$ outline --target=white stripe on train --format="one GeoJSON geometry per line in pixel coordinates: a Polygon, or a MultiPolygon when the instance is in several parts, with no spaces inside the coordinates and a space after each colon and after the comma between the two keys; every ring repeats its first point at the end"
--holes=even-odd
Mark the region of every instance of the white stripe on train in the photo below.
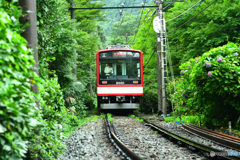
{"type": "Polygon", "coordinates": [[[124,93],[128,94],[141,93],[143,93],[143,87],[97,87],[97,94],[126,94],[124,93]]]}

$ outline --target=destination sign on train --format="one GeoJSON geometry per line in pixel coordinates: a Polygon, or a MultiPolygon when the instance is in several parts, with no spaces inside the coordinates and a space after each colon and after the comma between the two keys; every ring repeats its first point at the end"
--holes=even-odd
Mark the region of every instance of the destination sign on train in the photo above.
{"type": "Polygon", "coordinates": [[[113,55],[114,57],[119,56],[117,57],[122,56],[126,56],[126,52],[114,52],[113,55]]]}
{"type": "Polygon", "coordinates": [[[110,57],[114,58],[115,56],[115,58],[119,57],[117,58],[126,57],[138,57],[139,59],[140,55],[138,52],[132,52],[118,51],[114,51],[112,52],[106,52],[100,53],[99,57],[102,58],[112,58],[110,57]]]}

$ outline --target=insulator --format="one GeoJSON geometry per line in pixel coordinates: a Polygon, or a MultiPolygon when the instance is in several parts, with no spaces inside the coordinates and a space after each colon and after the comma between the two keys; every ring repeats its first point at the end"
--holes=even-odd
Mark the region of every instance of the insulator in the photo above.
{"type": "Polygon", "coordinates": [[[118,11],[120,12],[120,15],[122,15],[122,10],[118,11]]]}

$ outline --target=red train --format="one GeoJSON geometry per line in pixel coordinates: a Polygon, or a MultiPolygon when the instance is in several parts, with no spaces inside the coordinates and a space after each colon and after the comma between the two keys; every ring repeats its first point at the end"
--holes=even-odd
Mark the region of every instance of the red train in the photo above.
{"type": "Polygon", "coordinates": [[[96,59],[96,65],[97,72],[96,70],[97,78],[97,93],[98,107],[101,109],[135,109],[139,108],[140,96],[143,96],[143,55],[140,50],[116,48],[114,49],[107,47],[110,49],[101,50],[97,52],[96,59]]]}

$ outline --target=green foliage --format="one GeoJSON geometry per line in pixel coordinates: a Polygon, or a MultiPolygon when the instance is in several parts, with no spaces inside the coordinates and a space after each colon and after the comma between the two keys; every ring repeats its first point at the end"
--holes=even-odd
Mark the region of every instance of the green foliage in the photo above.
{"type": "Polygon", "coordinates": [[[40,47],[38,51],[39,55],[39,72],[41,77],[45,78],[53,76],[52,71],[57,74],[60,85],[64,88],[70,83],[75,80],[75,78],[72,71],[75,66],[77,54],[75,50],[79,45],[75,43],[76,41],[75,36],[79,36],[81,33],[81,31],[76,33],[72,29],[74,26],[70,18],[66,14],[68,3],[64,0],[55,1],[53,0],[46,1],[42,0],[39,0],[37,4],[38,33],[38,43],[40,47]]]}
{"type": "Polygon", "coordinates": [[[112,114],[111,113],[107,113],[107,116],[109,121],[113,121],[115,119],[112,118],[112,114]]]}
{"type": "Polygon", "coordinates": [[[77,103],[75,106],[77,114],[77,115],[79,118],[83,118],[86,117],[87,113],[86,109],[87,111],[87,108],[84,103],[84,101],[80,98],[78,98],[76,99],[77,103]]]}
{"type": "MultiPolygon", "coordinates": [[[[203,116],[186,116],[182,115],[181,118],[182,121],[185,121],[183,123],[189,124],[189,123],[197,125],[199,124],[200,118],[203,116]]],[[[163,119],[167,122],[174,122],[174,124],[176,120],[177,121],[180,121],[180,118],[179,117],[175,117],[175,121],[174,120],[174,117],[166,117],[163,119]]]]}
{"type": "Polygon", "coordinates": [[[144,120],[138,117],[136,117],[136,121],[140,122],[144,122],[142,121],[144,120]]]}
{"type": "MultiPolygon", "coordinates": [[[[104,27],[103,28],[106,35],[111,39],[110,36],[112,33],[114,29],[114,27],[112,26],[116,25],[115,21],[119,21],[125,23],[126,18],[130,15],[135,18],[132,18],[132,21],[135,21],[136,24],[138,24],[140,15],[139,8],[128,8],[130,9],[124,8],[121,16],[119,12],[121,10],[111,9],[104,11],[104,15],[105,14],[107,18],[113,19],[114,20],[105,19],[106,21],[97,23],[104,27]]],[[[122,3],[124,3],[124,6],[140,6],[143,1],[145,4],[146,5],[151,5],[152,2],[150,1],[135,0],[134,3],[132,0],[130,1],[126,1],[124,2],[120,0],[106,0],[105,4],[106,3],[105,7],[117,7],[121,6],[122,3]]],[[[122,25],[121,24],[118,30],[120,30],[121,27],[123,32],[121,36],[125,36],[125,35],[130,32],[124,32],[125,31],[122,25]]],[[[127,27],[128,31],[130,29],[133,31],[137,29],[135,25],[134,28],[130,28],[128,25],[127,27]]]]}
{"type": "MultiPolygon", "coordinates": [[[[143,18],[137,34],[135,38],[135,42],[132,47],[133,49],[137,49],[142,51],[143,53],[143,63],[144,67],[146,64],[148,65],[144,68],[143,72],[144,76],[144,95],[141,100],[141,110],[146,113],[151,113],[153,108],[155,112],[157,112],[158,98],[158,93],[157,88],[158,90],[157,79],[157,56],[156,52],[154,52],[156,48],[156,43],[152,43],[156,41],[156,34],[152,27],[153,19],[152,19],[147,22],[146,21],[148,20],[143,18]],[[153,52],[153,55],[151,59],[148,64],[147,63],[152,54],[153,52]],[[149,38],[149,37],[153,37],[154,38],[149,38]]],[[[153,13],[154,9],[150,9],[150,11],[147,15],[151,15],[153,13]]],[[[148,11],[149,10],[144,10],[142,15],[146,15],[148,11]]]]}
{"type": "Polygon", "coordinates": [[[1,1],[0,6],[0,52],[0,98],[0,159],[22,159],[27,151],[28,140],[26,139],[30,130],[35,127],[37,122],[35,116],[37,115],[35,107],[36,106],[35,101],[34,95],[31,91],[31,81],[34,82],[34,80],[29,78],[37,76],[31,71],[34,62],[32,54],[26,47],[26,41],[20,34],[22,30],[21,25],[18,20],[21,16],[21,10],[17,7],[11,2],[1,1]]]}
{"type": "Polygon", "coordinates": [[[135,118],[135,120],[139,122],[143,122],[143,119],[140,118],[135,116],[136,115],[129,115],[133,118],[135,118]]]}
{"type": "MultiPolygon", "coordinates": [[[[181,80],[176,82],[177,92],[169,96],[172,101],[174,98],[174,103],[179,105],[181,109],[182,108],[187,108],[190,110],[189,114],[199,113],[203,115],[202,122],[209,127],[212,127],[213,125],[222,126],[227,126],[227,121],[232,121],[234,126],[236,121],[237,121],[240,110],[239,102],[238,98],[240,95],[238,90],[239,86],[239,69],[239,59],[238,55],[240,52],[240,48],[238,44],[230,43],[221,47],[215,48],[203,54],[202,56],[195,59],[191,59],[187,62],[181,65],[180,68],[183,74],[181,80]],[[180,97],[183,93],[187,98],[180,97]],[[207,65],[211,64],[210,67],[207,65]]],[[[186,110],[185,113],[189,113],[186,110]]]]}
{"type": "Polygon", "coordinates": [[[82,117],[86,116],[87,112],[85,111],[86,109],[90,110],[94,108],[95,106],[93,98],[91,97],[90,96],[84,85],[80,82],[76,81],[78,82],[73,82],[68,85],[64,92],[65,93],[65,97],[74,97],[72,98],[76,99],[77,103],[78,104],[74,105],[79,116],[82,117]]]}
{"type": "MultiPolygon", "coordinates": [[[[240,0],[233,0],[229,1],[225,0],[218,0],[212,5],[192,20],[174,32],[170,34],[168,34],[171,51],[173,66],[175,74],[180,72],[178,66],[182,63],[186,62],[190,58],[201,56],[202,53],[208,51],[212,48],[224,45],[230,41],[235,43],[239,42],[240,33],[240,29],[238,26],[240,25],[240,21],[239,17],[240,13],[240,0]]],[[[167,22],[167,29],[168,33],[174,30],[184,23],[199,12],[209,5],[213,1],[204,1],[202,4],[186,16],[180,20],[180,18],[167,22]],[[176,23],[173,25],[171,24],[176,23]]],[[[167,21],[177,16],[185,11],[196,3],[196,1],[191,1],[189,0],[183,3],[175,3],[173,8],[169,9],[166,15],[166,21],[167,21]]]]}
{"type": "MultiPolygon", "coordinates": [[[[126,42],[126,32],[128,36],[132,36],[137,33],[137,29],[140,19],[140,17],[138,16],[133,15],[129,13],[126,13],[124,17],[124,21],[120,24],[119,22],[115,22],[113,25],[111,36],[114,39],[118,38],[119,41],[118,43],[121,43],[121,41],[126,42]],[[124,39],[120,39],[119,38],[120,37],[123,36],[122,38],[124,37],[124,39]]],[[[142,10],[138,11],[141,12],[141,11],[142,10]]]]}
{"type": "Polygon", "coordinates": [[[135,118],[135,115],[129,115],[133,118],[135,118]]]}
{"type": "Polygon", "coordinates": [[[155,113],[156,111],[157,113],[158,101],[157,89],[150,89],[149,91],[147,85],[144,89],[144,94],[140,101],[141,109],[142,112],[147,113],[152,113],[152,109],[154,109],[155,113]]]}
{"type": "MultiPolygon", "coordinates": [[[[64,135],[68,135],[79,126],[92,120],[90,119],[79,119],[86,116],[86,105],[91,106],[88,108],[93,108],[94,100],[88,96],[86,92],[78,95],[76,107],[78,117],[68,113],[68,109],[64,108],[63,88],[66,94],[76,95],[81,92],[85,91],[85,86],[94,80],[90,79],[81,79],[86,85],[76,84],[76,79],[72,72],[77,60],[81,62],[77,65],[86,67],[88,70],[85,74],[89,74],[89,68],[95,65],[91,63],[95,57],[89,58],[83,57],[77,58],[77,54],[84,53],[84,56],[88,55],[89,51],[93,52],[99,48],[96,42],[100,39],[104,42],[104,35],[100,26],[98,30],[95,28],[94,33],[88,33],[81,30],[77,31],[71,29],[81,24],[79,23],[74,25],[66,13],[69,3],[65,0],[61,0],[55,1],[51,0],[47,1],[41,0],[37,1],[37,5],[39,56],[39,65],[40,79],[36,74],[31,71],[34,63],[32,52],[28,50],[26,40],[20,34],[24,28],[19,22],[19,19],[22,15],[22,11],[17,6],[17,1],[6,1],[0,1],[0,53],[0,78],[1,76],[0,88],[0,159],[32,159],[37,156],[41,159],[54,159],[62,152],[65,146],[61,143],[60,132],[64,132],[64,135]],[[39,88],[40,94],[33,94],[31,90],[31,83],[36,83],[39,88]],[[35,100],[40,103],[40,109],[36,108],[35,100]],[[62,124],[63,130],[59,130],[59,124],[62,124]],[[85,44],[90,44],[87,48],[85,44]],[[85,65],[80,64],[87,62],[85,65]]],[[[98,117],[91,117],[93,121],[97,121],[98,117]]],[[[95,20],[93,13],[91,23],[95,20]]]]}
{"type": "Polygon", "coordinates": [[[101,113],[100,118],[103,119],[104,119],[106,115],[103,113],[101,113]]]}
{"type": "MultiPolygon", "coordinates": [[[[67,122],[70,120],[67,109],[65,109],[63,95],[56,77],[51,79],[42,81],[42,83],[38,85],[40,94],[39,98],[40,104],[40,114],[38,117],[38,121],[43,122],[38,128],[32,129],[29,135],[30,140],[28,156],[32,158],[36,156],[42,159],[52,159],[62,152],[65,146],[61,143],[60,134],[60,130],[58,124],[68,124],[67,122]]],[[[72,123],[68,125],[71,125],[75,126],[72,123]]]]}

